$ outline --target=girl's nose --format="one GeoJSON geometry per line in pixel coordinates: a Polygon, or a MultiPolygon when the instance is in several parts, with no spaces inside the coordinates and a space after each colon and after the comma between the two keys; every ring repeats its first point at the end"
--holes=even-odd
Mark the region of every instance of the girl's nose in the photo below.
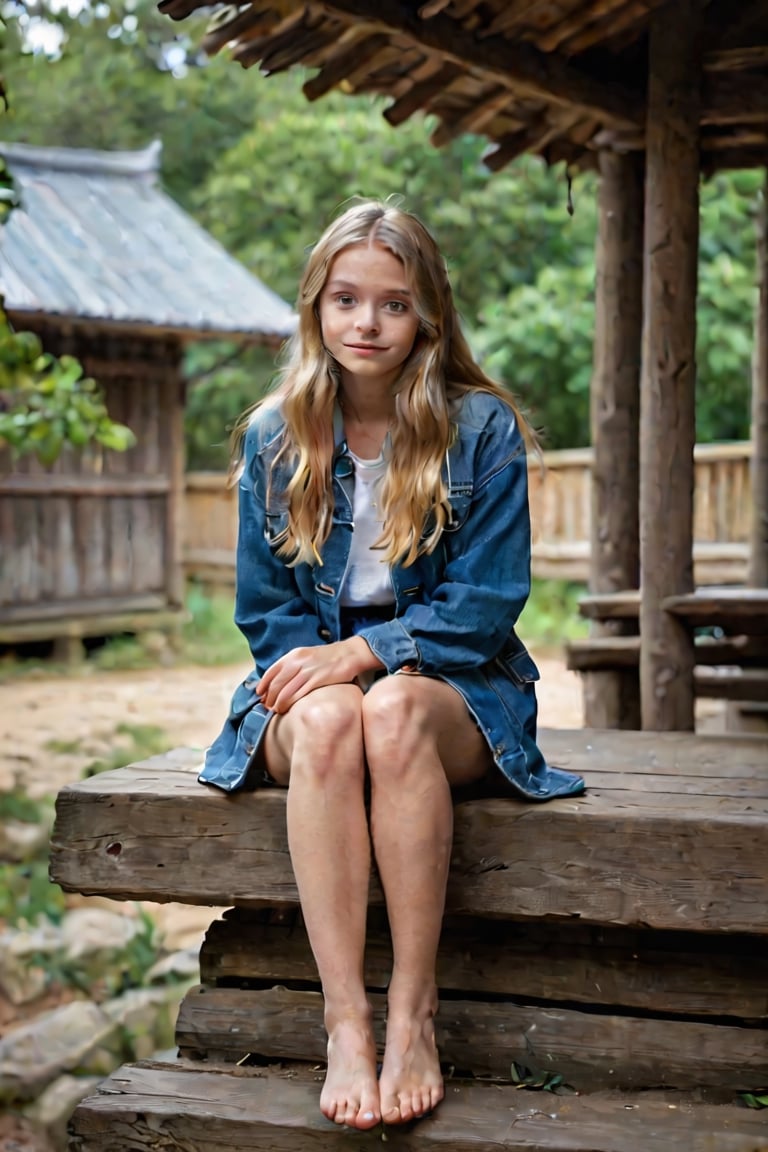
{"type": "Polygon", "coordinates": [[[359,310],[355,319],[355,326],[358,331],[369,333],[378,330],[378,322],[375,307],[362,306],[359,310]]]}

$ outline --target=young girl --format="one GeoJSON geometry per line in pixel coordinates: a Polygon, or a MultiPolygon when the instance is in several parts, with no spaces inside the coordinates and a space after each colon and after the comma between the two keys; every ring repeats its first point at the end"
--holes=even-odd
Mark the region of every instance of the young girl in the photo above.
{"type": "Polygon", "coordinates": [[[452,788],[491,778],[518,796],[539,801],[583,791],[582,779],[546,764],[535,742],[537,669],[513,629],[529,593],[530,542],[523,422],[508,394],[480,371],[461,332],[443,259],[432,237],[416,217],[385,203],[366,201],[353,206],[332,223],[311,253],[300,287],[298,326],[279,385],[246,421],[241,453],[236,619],[251,648],[256,670],[236,691],[225,727],[208,752],[201,780],[228,790],[263,785],[287,787],[288,841],[304,919],[323,988],[329,1067],[319,1103],[327,1118],[359,1129],[410,1121],[435,1107],[444,1093],[433,1023],[437,1007],[435,968],[452,842],[452,788]],[[371,852],[385,893],[393,950],[385,1049],[380,1077],[363,969],[371,852]]]}

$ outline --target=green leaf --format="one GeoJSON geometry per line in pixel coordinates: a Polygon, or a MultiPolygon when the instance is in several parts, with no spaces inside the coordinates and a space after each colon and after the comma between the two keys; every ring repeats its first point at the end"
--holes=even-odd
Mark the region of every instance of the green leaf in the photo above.
{"type": "Polygon", "coordinates": [[[754,1093],[745,1092],[740,1094],[740,1099],[749,1107],[753,1109],[761,1109],[768,1108],[768,1089],[764,1092],[754,1093]]]}

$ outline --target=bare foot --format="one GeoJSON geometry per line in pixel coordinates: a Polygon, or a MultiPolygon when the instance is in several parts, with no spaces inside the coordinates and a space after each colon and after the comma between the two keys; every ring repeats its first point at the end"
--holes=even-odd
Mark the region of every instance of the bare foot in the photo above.
{"type": "Polygon", "coordinates": [[[404,1123],[429,1113],[445,1095],[435,1039],[433,1018],[431,1014],[426,1019],[390,1016],[388,1020],[386,1046],[379,1086],[382,1120],[387,1124],[404,1123]]]}
{"type": "Polygon", "coordinates": [[[361,1022],[343,1021],[329,1029],[328,1052],[328,1069],[320,1100],[321,1110],[326,1117],[338,1124],[361,1129],[370,1129],[380,1122],[381,1114],[376,1069],[375,1043],[371,1026],[361,1022]]]}

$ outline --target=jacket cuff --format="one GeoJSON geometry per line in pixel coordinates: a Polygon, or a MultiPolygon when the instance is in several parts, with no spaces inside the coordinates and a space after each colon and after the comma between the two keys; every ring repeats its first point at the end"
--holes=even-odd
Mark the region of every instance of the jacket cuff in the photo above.
{"type": "Polygon", "coordinates": [[[357,634],[364,639],[372,651],[383,663],[390,675],[406,666],[412,666],[415,671],[421,666],[421,657],[418,647],[399,619],[392,620],[361,629],[357,634]]]}

